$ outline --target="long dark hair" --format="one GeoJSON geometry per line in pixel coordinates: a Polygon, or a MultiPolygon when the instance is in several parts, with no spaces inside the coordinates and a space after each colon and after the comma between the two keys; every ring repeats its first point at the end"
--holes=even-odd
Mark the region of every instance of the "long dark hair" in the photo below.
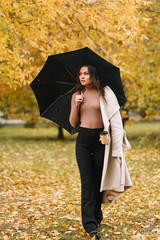
{"type": "Polygon", "coordinates": [[[82,93],[85,89],[85,87],[81,85],[79,77],[79,74],[81,67],[86,66],[84,67],[88,67],[88,71],[90,75],[91,83],[92,81],[92,86],[93,88],[98,90],[99,91],[101,96],[104,97],[104,89],[101,84],[98,70],[94,65],[90,64],[83,64],[79,69],[79,71],[77,75],[77,90],[80,94],[82,90],[82,93]]]}

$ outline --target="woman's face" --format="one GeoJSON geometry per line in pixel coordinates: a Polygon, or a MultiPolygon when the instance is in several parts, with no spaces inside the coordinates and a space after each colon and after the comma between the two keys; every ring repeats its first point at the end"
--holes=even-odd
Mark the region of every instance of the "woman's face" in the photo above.
{"type": "Polygon", "coordinates": [[[81,85],[85,86],[86,87],[92,87],[92,82],[90,78],[90,73],[89,75],[88,67],[86,66],[82,66],[79,73],[79,78],[81,85]]]}

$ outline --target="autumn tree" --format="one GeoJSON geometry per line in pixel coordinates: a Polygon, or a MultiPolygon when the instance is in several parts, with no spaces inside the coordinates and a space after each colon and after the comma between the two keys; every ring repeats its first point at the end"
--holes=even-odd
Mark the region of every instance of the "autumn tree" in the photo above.
{"type": "MultiPolygon", "coordinates": [[[[151,76],[155,77],[157,57],[153,57],[153,52],[151,46],[156,49],[157,41],[147,35],[154,35],[157,40],[156,30],[158,26],[157,22],[158,18],[155,11],[153,13],[154,19],[148,16],[149,10],[155,10],[156,2],[143,0],[123,1],[119,0],[115,1],[80,1],[40,0],[17,1],[15,0],[2,0],[0,7],[0,43],[1,47],[0,58],[0,81],[5,83],[14,89],[18,86],[29,84],[38,73],[49,55],[68,51],[87,46],[95,51],[107,60],[121,68],[122,79],[128,99],[127,108],[139,111],[143,108],[145,113],[149,115],[151,111],[146,112],[145,97],[154,96],[154,105],[150,104],[150,109],[157,108],[157,104],[155,83],[150,82],[151,76]],[[149,56],[152,56],[152,61],[148,61],[149,56]],[[141,87],[139,80],[139,74],[141,77],[141,87]],[[147,32],[149,28],[152,32],[147,32]],[[152,65],[152,71],[149,70],[152,65]],[[147,91],[145,87],[147,84],[147,91]],[[147,52],[149,53],[148,59],[147,52]]],[[[152,115],[157,113],[152,111],[152,115]]]]}
{"type": "Polygon", "coordinates": [[[35,124],[39,115],[38,107],[36,103],[36,100],[33,94],[31,89],[28,85],[20,87],[21,86],[17,86],[16,90],[14,89],[9,87],[9,85],[2,83],[0,83],[1,92],[3,97],[4,98],[0,97],[0,110],[3,111],[3,117],[7,119],[10,118],[15,118],[25,119],[26,123],[31,126],[31,124],[35,124]]]}
{"type": "MultiPolygon", "coordinates": [[[[123,60],[120,65],[122,66],[123,70],[122,74],[124,86],[128,101],[125,107],[130,111],[132,111],[142,116],[143,119],[153,119],[160,114],[160,74],[159,67],[160,63],[159,44],[159,22],[160,12],[157,11],[156,4],[156,0],[154,5],[153,3],[149,8],[143,8],[139,10],[142,16],[139,22],[142,34],[140,39],[136,40],[135,44],[129,45],[123,49],[123,52],[118,54],[119,59],[123,56],[123,60]],[[148,22],[144,21],[143,18],[146,18],[148,22]]],[[[158,7],[158,0],[157,5],[158,7]]]]}
{"type": "Polygon", "coordinates": [[[44,63],[48,55],[72,50],[86,46],[88,46],[107,59],[115,63],[116,55],[112,54],[116,48],[129,43],[134,39],[140,37],[139,18],[137,15],[137,8],[142,6],[146,1],[141,0],[127,1],[71,1],[69,2],[57,0],[30,0],[26,1],[6,0],[2,0],[1,7],[0,23],[1,29],[0,33],[1,37],[1,54],[0,52],[1,65],[0,72],[1,80],[6,82],[13,86],[20,84],[30,83],[37,74],[44,63]]]}

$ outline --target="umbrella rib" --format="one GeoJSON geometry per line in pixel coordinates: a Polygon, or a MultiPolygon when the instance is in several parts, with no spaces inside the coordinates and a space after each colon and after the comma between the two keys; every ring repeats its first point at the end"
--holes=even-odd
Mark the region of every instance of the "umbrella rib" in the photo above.
{"type": "Polygon", "coordinates": [[[62,97],[66,95],[72,91],[73,91],[74,88],[76,88],[76,86],[74,87],[66,93],[61,95],[62,96],[58,97],[47,109],[39,116],[43,116],[46,111],[54,104],[62,97]]]}
{"type": "Polygon", "coordinates": [[[73,85],[75,86],[76,84],[75,83],[71,83],[60,81],[56,81],[56,83],[60,83],[64,84],[73,85]]]}
{"type": "Polygon", "coordinates": [[[65,68],[72,77],[73,79],[77,81],[77,80],[71,72],[66,66],[65,68]]]}
{"type": "MultiPolygon", "coordinates": [[[[45,84],[49,83],[53,84],[55,82],[39,82],[35,83],[31,83],[30,85],[34,85],[45,84]]],[[[54,81],[57,83],[61,83],[71,85],[76,85],[76,83],[71,83],[60,81],[54,81]]]]}

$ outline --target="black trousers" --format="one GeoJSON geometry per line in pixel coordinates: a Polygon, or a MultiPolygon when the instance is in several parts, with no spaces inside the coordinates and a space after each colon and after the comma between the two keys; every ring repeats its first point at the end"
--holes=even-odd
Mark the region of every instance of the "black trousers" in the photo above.
{"type": "Polygon", "coordinates": [[[102,221],[103,217],[101,209],[102,197],[102,193],[100,193],[100,186],[103,166],[105,145],[102,145],[99,139],[99,134],[104,128],[95,129],[91,129],[85,128],[80,127],[77,139],[76,146],[76,157],[80,173],[81,181],[81,203],[82,223],[84,228],[88,233],[92,231],[97,229],[97,225],[102,221]]]}

